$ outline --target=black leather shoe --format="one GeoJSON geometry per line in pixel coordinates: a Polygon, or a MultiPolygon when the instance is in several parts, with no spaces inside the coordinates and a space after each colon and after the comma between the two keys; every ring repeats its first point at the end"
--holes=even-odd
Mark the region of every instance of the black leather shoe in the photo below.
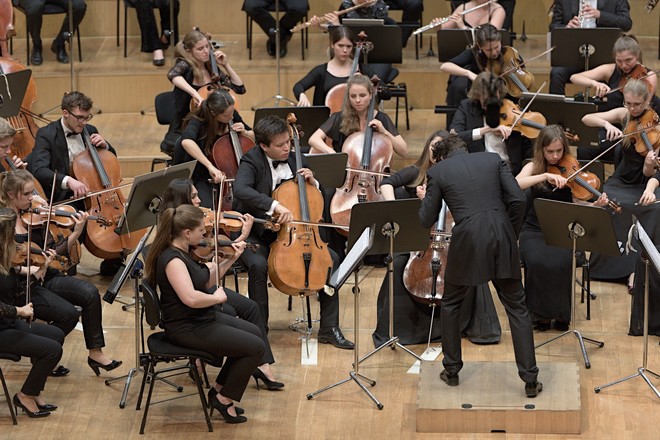
{"type": "Polygon", "coordinates": [[[64,46],[58,46],[54,41],[50,48],[52,52],[56,54],[56,58],[58,62],[65,64],[69,64],[69,58],[66,51],[64,46]]]}
{"type": "Polygon", "coordinates": [[[459,385],[459,378],[458,374],[452,374],[448,373],[445,369],[439,375],[440,379],[448,385],[454,387],[459,385]]]}
{"type": "Polygon", "coordinates": [[[153,59],[153,61],[152,61],[154,66],[164,66],[165,64],[165,59],[163,58],[159,59],[153,59]]]}
{"type": "Polygon", "coordinates": [[[289,34],[290,35],[285,35],[281,38],[280,43],[280,58],[282,58],[286,56],[288,52],[287,45],[290,40],[292,36],[289,34]]]}
{"type": "Polygon", "coordinates": [[[268,55],[273,56],[275,56],[276,44],[275,40],[273,36],[269,36],[266,47],[268,55]]]}
{"type": "Polygon", "coordinates": [[[61,365],[56,368],[56,369],[52,371],[49,375],[53,377],[59,377],[66,376],[70,371],[71,370],[61,365]]]}
{"type": "Polygon", "coordinates": [[[47,403],[47,404],[42,405],[38,405],[39,410],[42,411],[47,411],[51,412],[56,410],[58,408],[56,405],[47,403]]]}
{"type": "Polygon", "coordinates": [[[42,64],[43,62],[42,47],[38,46],[33,46],[33,50],[30,57],[30,61],[32,65],[38,66],[42,64]]]}
{"type": "Polygon", "coordinates": [[[538,381],[533,381],[535,382],[527,382],[525,385],[525,392],[527,397],[530,398],[535,398],[543,389],[543,385],[542,383],[538,381]]]}
{"type": "Polygon", "coordinates": [[[338,348],[343,349],[354,349],[354,343],[346,339],[342,333],[341,329],[337,327],[333,327],[329,330],[325,331],[319,331],[318,340],[319,343],[331,344],[338,348]]]}

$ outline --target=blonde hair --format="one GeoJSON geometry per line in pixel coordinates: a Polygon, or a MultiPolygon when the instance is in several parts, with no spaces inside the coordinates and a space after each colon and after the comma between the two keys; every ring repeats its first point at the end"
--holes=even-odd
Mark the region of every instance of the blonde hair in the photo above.
{"type": "Polygon", "coordinates": [[[354,86],[364,86],[372,97],[374,90],[371,80],[367,76],[360,74],[355,74],[348,80],[346,90],[346,97],[342,109],[342,118],[340,128],[340,132],[346,136],[348,136],[353,133],[360,131],[360,124],[359,117],[355,109],[351,106],[349,97],[351,88],[354,86]]]}
{"type": "Polygon", "coordinates": [[[10,208],[2,207],[4,208],[0,208],[0,237],[2,240],[2,253],[0,256],[0,274],[7,275],[12,265],[12,259],[16,249],[15,240],[14,242],[15,233],[16,213],[10,208]]]}
{"type": "Polygon", "coordinates": [[[180,58],[184,59],[193,69],[193,74],[195,78],[202,78],[203,74],[191,52],[193,48],[199,41],[208,40],[202,32],[194,30],[184,36],[183,40],[177,43],[175,49],[175,55],[180,58]]]}
{"type": "Polygon", "coordinates": [[[6,119],[0,117],[0,140],[4,140],[11,137],[15,136],[17,132],[6,119]]]}
{"type": "Polygon", "coordinates": [[[8,194],[12,193],[16,195],[24,188],[26,184],[33,181],[33,176],[26,170],[19,169],[15,171],[0,173],[0,207],[9,207],[10,199],[8,194]]]}

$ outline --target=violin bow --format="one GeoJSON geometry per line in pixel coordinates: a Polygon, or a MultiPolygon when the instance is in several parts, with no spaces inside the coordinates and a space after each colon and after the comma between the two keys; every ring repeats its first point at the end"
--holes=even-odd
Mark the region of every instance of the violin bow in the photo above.
{"type": "Polygon", "coordinates": [[[218,192],[217,198],[218,200],[216,204],[216,197],[212,197],[213,201],[214,221],[213,227],[214,235],[214,241],[215,273],[216,289],[220,287],[219,278],[219,259],[218,238],[219,212],[222,206],[222,193],[224,185],[224,177],[222,177],[220,181],[219,191],[214,186],[213,192],[218,192]]]}
{"type": "Polygon", "coordinates": [[[527,105],[525,107],[520,113],[513,123],[512,122],[511,129],[515,127],[522,118],[533,102],[541,91],[545,86],[547,82],[548,81],[544,81],[542,85],[540,87],[534,94],[531,98],[527,105]]]}
{"type": "Polygon", "coordinates": [[[122,184],[117,186],[101,190],[94,192],[90,192],[83,196],[76,198],[67,199],[62,201],[57,202],[52,205],[54,207],[65,204],[71,203],[82,200],[109,192],[132,186],[133,182],[122,184]]]}
{"type": "Polygon", "coordinates": [[[552,46],[551,48],[545,51],[540,54],[526,60],[524,60],[515,67],[510,67],[502,72],[498,77],[502,77],[509,74],[513,72],[517,69],[517,67],[521,67],[526,64],[547,54],[553,51],[556,47],[557,46],[552,46]]]}
{"type": "MultiPolygon", "coordinates": [[[[657,70],[650,70],[644,75],[636,79],[640,80],[643,80],[653,75],[660,73],[660,69],[655,69],[657,70]]],[[[626,86],[619,86],[619,87],[612,89],[605,94],[605,96],[623,89],[626,86]]]]}
{"type": "MultiPolygon", "coordinates": [[[[31,287],[30,283],[31,269],[31,251],[30,253],[32,238],[32,222],[30,221],[27,226],[27,258],[26,291],[26,305],[31,302],[31,287]]],[[[31,327],[31,320],[29,317],[26,319],[29,327],[31,327]]]]}
{"type": "Polygon", "coordinates": [[[44,230],[44,243],[42,249],[46,250],[47,248],[48,233],[52,215],[52,202],[53,204],[55,190],[57,173],[58,172],[54,171],[50,198],[49,201],[49,210],[46,224],[44,230]]]}

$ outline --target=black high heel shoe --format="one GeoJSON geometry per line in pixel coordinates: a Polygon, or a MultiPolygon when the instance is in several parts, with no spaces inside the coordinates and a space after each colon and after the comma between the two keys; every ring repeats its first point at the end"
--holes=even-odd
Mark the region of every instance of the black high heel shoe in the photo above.
{"type": "Polygon", "coordinates": [[[56,405],[52,404],[47,404],[41,405],[37,404],[40,411],[47,411],[51,412],[56,410],[58,408],[56,405]]]}
{"type": "Polygon", "coordinates": [[[20,400],[17,394],[13,396],[13,402],[15,409],[16,413],[18,413],[18,408],[20,408],[31,418],[41,418],[49,416],[51,413],[45,410],[41,410],[34,412],[30,411],[20,400]]]}
{"type": "MultiPolygon", "coordinates": [[[[214,406],[212,406],[212,400],[217,400],[216,396],[217,396],[218,392],[217,391],[214,387],[211,387],[208,392],[208,406],[210,410],[210,416],[212,416],[214,406]]],[[[245,411],[242,407],[235,406],[235,410],[237,414],[237,415],[241,415],[245,413],[245,411]]]]}
{"type": "Polygon", "coordinates": [[[122,361],[112,360],[110,364],[104,365],[88,357],[88,364],[97,376],[101,375],[99,369],[103,369],[106,371],[110,371],[115,369],[122,365],[122,361]]]}
{"type": "Polygon", "coordinates": [[[265,374],[261,370],[257,368],[252,374],[252,376],[255,380],[257,388],[260,389],[259,384],[259,380],[261,380],[265,386],[267,390],[271,391],[275,390],[279,390],[284,388],[284,384],[276,381],[272,381],[267,378],[265,374]]]}
{"type": "MultiPolygon", "coordinates": [[[[233,402],[226,405],[223,404],[216,398],[209,400],[211,406],[219,411],[226,423],[233,424],[243,423],[247,421],[247,417],[242,415],[238,415],[238,411],[237,412],[237,416],[233,416],[229,414],[228,409],[234,405],[233,402]]],[[[237,410],[238,408],[234,408],[237,410]]]]}

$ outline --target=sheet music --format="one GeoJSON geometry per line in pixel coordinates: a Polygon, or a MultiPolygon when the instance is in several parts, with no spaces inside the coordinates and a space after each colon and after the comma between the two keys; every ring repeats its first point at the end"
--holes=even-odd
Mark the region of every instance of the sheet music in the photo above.
{"type": "Polygon", "coordinates": [[[655,245],[650,238],[644,229],[638,219],[635,224],[639,241],[640,241],[650,260],[653,265],[658,273],[660,275],[660,254],[657,249],[655,245]]]}

